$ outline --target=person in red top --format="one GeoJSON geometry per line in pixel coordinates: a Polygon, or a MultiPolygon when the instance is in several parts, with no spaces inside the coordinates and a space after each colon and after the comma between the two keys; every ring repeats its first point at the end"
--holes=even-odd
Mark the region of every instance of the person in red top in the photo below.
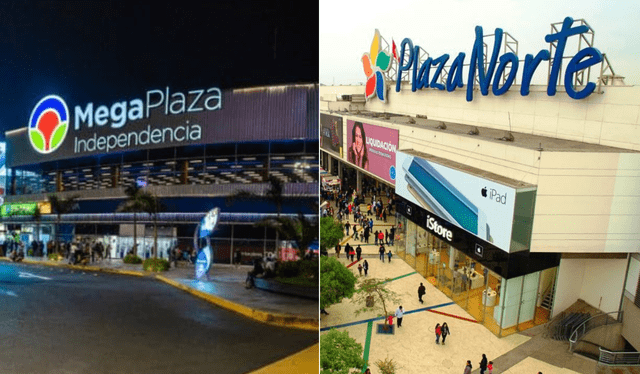
{"type": "Polygon", "coordinates": [[[381,246],[383,242],[384,244],[384,233],[381,231],[379,231],[378,234],[378,244],[379,242],[381,246]]]}
{"type": "Polygon", "coordinates": [[[441,327],[439,323],[438,323],[435,328],[436,340],[436,344],[439,344],[439,341],[441,333],[441,327]]]}

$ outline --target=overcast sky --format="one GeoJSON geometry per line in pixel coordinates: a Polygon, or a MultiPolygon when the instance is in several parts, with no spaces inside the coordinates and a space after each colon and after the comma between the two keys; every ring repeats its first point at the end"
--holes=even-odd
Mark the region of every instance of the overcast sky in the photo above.
{"type": "MultiPolygon", "coordinates": [[[[424,49],[434,58],[446,53],[451,55],[449,62],[460,52],[466,53],[465,64],[469,61],[475,37],[475,26],[482,26],[485,35],[494,33],[497,26],[512,35],[518,42],[518,57],[522,60],[526,54],[535,54],[542,49],[549,49],[549,44],[544,41],[544,37],[551,32],[551,24],[563,21],[568,15],[576,20],[584,19],[595,32],[594,46],[607,56],[615,73],[624,76],[626,84],[636,85],[640,84],[640,40],[637,36],[640,23],[640,0],[616,0],[612,1],[592,0],[538,0],[534,1],[512,0],[438,0],[408,0],[353,2],[334,0],[321,0],[320,5],[320,84],[357,84],[366,80],[360,60],[364,52],[368,52],[376,29],[389,44],[394,40],[398,46],[404,38],[409,38],[424,49]]],[[[572,55],[578,50],[577,39],[575,35],[566,50],[572,55]]],[[[516,77],[519,84],[522,72],[521,66],[516,77]]],[[[600,70],[589,79],[595,82],[600,70]]]]}

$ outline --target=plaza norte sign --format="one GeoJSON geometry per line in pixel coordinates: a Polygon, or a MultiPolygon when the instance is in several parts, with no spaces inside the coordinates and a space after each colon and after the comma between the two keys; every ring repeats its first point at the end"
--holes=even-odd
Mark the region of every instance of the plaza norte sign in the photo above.
{"type": "MultiPolygon", "coordinates": [[[[510,52],[499,55],[503,39],[503,30],[499,28],[495,29],[493,50],[486,60],[486,71],[483,39],[484,35],[481,25],[475,28],[476,37],[471,53],[466,80],[463,74],[466,54],[461,52],[454,58],[446,74],[446,82],[442,83],[441,77],[450,55],[444,54],[436,58],[428,57],[425,61],[420,61],[420,47],[407,37],[401,42],[399,55],[394,41],[390,51],[381,47],[381,38],[377,29],[372,43],[370,52],[363,55],[362,60],[367,81],[365,88],[367,99],[376,96],[382,101],[386,101],[386,79],[392,63],[396,60],[397,66],[395,91],[400,92],[403,73],[408,73],[411,78],[411,88],[413,92],[426,88],[431,88],[451,92],[466,85],[466,101],[472,101],[476,80],[476,73],[481,95],[488,96],[490,85],[493,95],[498,96],[507,92],[513,84],[520,69],[522,78],[519,92],[523,96],[529,95],[532,78],[541,61],[551,61],[547,90],[548,96],[555,96],[557,89],[557,84],[568,39],[573,36],[579,36],[591,30],[587,25],[573,26],[574,20],[570,17],[565,18],[559,31],[545,36],[545,41],[552,44],[556,49],[552,57],[549,50],[540,50],[536,55],[526,54],[522,68],[517,54],[510,52]],[[502,83],[501,80],[506,71],[508,75],[502,83]]],[[[576,88],[573,83],[575,75],[586,69],[603,61],[603,55],[597,48],[587,47],[577,52],[569,61],[565,68],[563,81],[567,95],[576,100],[588,97],[596,88],[595,83],[589,82],[580,89],[576,88]]]]}

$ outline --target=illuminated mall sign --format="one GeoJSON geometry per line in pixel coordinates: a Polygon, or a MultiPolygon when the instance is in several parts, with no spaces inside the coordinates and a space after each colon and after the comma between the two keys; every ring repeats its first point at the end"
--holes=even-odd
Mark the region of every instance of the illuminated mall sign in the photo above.
{"type": "MultiPolygon", "coordinates": [[[[566,17],[559,32],[545,36],[545,41],[556,46],[553,57],[548,50],[540,50],[536,55],[526,54],[524,61],[524,66],[520,67],[518,56],[511,52],[499,55],[504,31],[498,27],[495,32],[493,50],[490,58],[486,59],[484,55],[483,29],[480,25],[475,28],[476,38],[472,48],[467,77],[462,77],[466,54],[460,51],[448,68],[444,69],[450,58],[448,53],[435,58],[429,57],[423,63],[419,62],[420,47],[407,38],[402,41],[399,55],[394,42],[391,52],[381,48],[381,38],[377,29],[375,34],[370,53],[365,53],[362,60],[367,81],[365,88],[367,99],[376,96],[382,101],[386,101],[386,78],[394,59],[398,63],[395,91],[400,92],[403,73],[407,72],[411,77],[411,88],[413,92],[426,88],[431,88],[451,92],[466,85],[466,100],[472,101],[477,73],[481,95],[488,96],[490,85],[493,95],[498,96],[508,92],[520,70],[522,78],[520,92],[523,97],[529,94],[532,77],[541,62],[552,60],[547,89],[547,95],[555,96],[565,49],[568,39],[573,36],[579,37],[590,30],[587,25],[573,26],[573,18],[566,17]],[[443,70],[447,70],[445,84],[440,83],[443,70]],[[501,79],[505,72],[509,73],[503,84],[501,79]],[[487,63],[486,72],[484,68],[485,59],[487,63]]],[[[573,77],[581,71],[602,62],[603,56],[597,48],[585,47],[571,58],[564,70],[564,85],[568,96],[574,99],[582,99],[588,97],[596,88],[595,83],[589,82],[579,91],[573,85],[573,77]]]]}
{"type": "Polygon", "coordinates": [[[3,204],[0,208],[0,216],[4,217],[13,216],[31,216],[35,215],[37,207],[41,214],[52,214],[51,203],[49,202],[34,202],[32,203],[11,203],[3,204]]]}
{"type": "Polygon", "coordinates": [[[67,142],[73,141],[73,154],[91,153],[98,151],[103,153],[149,145],[200,141],[202,137],[202,125],[187,120],[183,123],[172,123],[163,119],[164,117],[219,110],[222,106],[222,91],[218,88],[201,89],[184,92],[172,92],[168,87],[164,90],[155,89],[146,92],[143,98],[115,102],[110,104],[96,104],[92,102],[82,105],[75,105],[72,117],[64,98],[54,95],[48,95],[36,104],[29,119],[28,132],[29,141],[34,150],[42,155],[54,152],[67,142]],[[74,131],[73,140],[66,138],[71,127],[74,131]],[[73,117],[73,127],[70,122],[73,117]]]}

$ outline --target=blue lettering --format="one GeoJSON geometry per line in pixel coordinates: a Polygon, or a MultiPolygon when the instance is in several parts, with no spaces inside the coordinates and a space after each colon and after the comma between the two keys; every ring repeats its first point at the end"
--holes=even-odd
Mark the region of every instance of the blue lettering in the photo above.
{"type": "Polygon", "coordinates": [[[416,45],[414,48],[414,56],[413,60],[412,79],[412,92],[416,92],[417,81],[418,65],[420,53],[420,47],[416,45]]]}
{"type": "Polygon", "coordinates": [[[486,75],[484,69],[483,34],[483,30],[481,26],[476,26],[476,38],[472,52],[469,70],[469,76],[467,86],[467,101],[472,101],[473,97],[473,91],[475,84],[475,72],[477,67],[478,73],[479,83],[482,95],[488,95],[488,88],[492,78],[498,56],[503,34],[503,30],[499,28],[496,29],[492,56],[487,70],[486,75]]]}
{"type": "Polygon", "coordinates": [[[430,56],[422,65],[419,71],[418,76],[418,81],[416,85],[418,89],[427,88],[429,87],[429,76],[432,59],[430,56]]]}
{"type": "Polygon", "coordinates": [[[462,71],[463,69],[465,54],[460,52],[452,63],[449,72],[447,79],[446,86],[448,92],[454,91],[456,87],[463,87],[462,71]]]}
{"type": "Polygon", "coordinates": [[[540,50],[534,59],[532,54],[527,54],[525,58],[521,88],[521,95],[526,96],[529,94],[530,90],[529,90],[532,77],[535,72],[541,61],[548,61],[550,57],[549,51],[545,50],[540,50]]]}
{"type": "Polygon", "coordinates": [[[557,83],[560,68],[562,64],[562,59],[567,40],[571,36],[583,33],[589,30],[587,26],[585,25],[575,27],[571,27],[573,20],[571,17],[565,17],[561,31],[555,34],[550,34],[545,36],[545,41],[549,43],[556,41],[558,41],[553,59],[547,92],[549,96],[555,96],[557,83]]]}
{"type": "Polygon", "coordinates": [[[601,62],[603,58],[601,53],[596,49],[592,47],[588,47],[578,52],[570,61],[566,68],[565,79],[565,86],[567,94],[574,99],[581,99],[590,95],[594,90],[596,86],[593,82],[588,82],[584,89],[576,92],[572,84],[573,76],[576,72],[584,69],[601,62]],[[580,61],[587,57],[590,57],[584,61],[580,61]]]}
{"type": "Polygon", "coordinates": [[[413,63],[414,56],[413,51],[413,44],[410,38],[406,38],[402,41],[401,46],[400,59],[398,65],[397,79],[396,86],[396,92],[400,92],[400,89],[402,77],[402,71],[406,71],[410,68],[413,63]],[[408,44],[410,53],[407,64],[403,64],[405,54],[405,50],[408,44]]]}
{"type": "Polygon", "coordinates": [[[495,96],[501,95],[508,91],[515,79],[517,72],[519,62],[517,57],[514,53],[510,52],[505,54],[500,57],[500,63],[496,71],[493,83],[492,91],[495,96]],[[511,63],[511,69],[503,87],[499,88],[500,79],[508,63],[511,63]]]}
{"type": "Polygon", "coordinates": [[[445,54],[441,56],[432,61],[432,66],[434,66],[438,65],[438,66],[435,71],[434,75],[431,81],[430,85],[432,88],[436,88],[440,90],[444,90],[445,89],[444,85],[437,82],[437,81],[441,74],[442,69],[443,69],[446,62],[449,58],[449,54],[445,54]]]}
{"type": "Polygon", "coordinates": [[[375,73],[377,82],[382,82],[382,84],[377,84],[376,87],[377,94],[379,99],[383,102],[385,102],[386,92],[386,82],[384,77],[381,71],[377,70],[375,73]]]}

